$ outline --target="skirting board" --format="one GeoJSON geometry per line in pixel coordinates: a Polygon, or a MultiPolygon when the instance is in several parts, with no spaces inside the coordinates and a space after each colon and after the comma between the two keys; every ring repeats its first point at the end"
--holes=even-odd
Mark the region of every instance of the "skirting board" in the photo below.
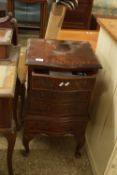
{"type": "Polygon", "coordinates": [[[93,174],[94,175],[100,175],[96,167],[96,163],[91,149],[90,145],[88,141],[87,134],[85,136],[86,141],[85,146],[86,144],[86,149],[88,156],[91,166],[93,174]]]}

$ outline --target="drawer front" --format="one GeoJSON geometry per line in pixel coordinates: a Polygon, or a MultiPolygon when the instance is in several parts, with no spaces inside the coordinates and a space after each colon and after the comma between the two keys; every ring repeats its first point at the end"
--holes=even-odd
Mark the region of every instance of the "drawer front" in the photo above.
{"type": "Polygon", "coordinates": [[[46,118],[40,117],[39,119],[34,121],[34,119],[32,120],[26,120],[24,123],[24,127],[25,131],[23,132],[34,132],[53,133],[51,134],[58,133],[63,133],[61,134],[69,133],[73,133],[77,132],[81,133],[85,132],[86,126],[88,121],[86,117],[81,118],[77,119],[78,118],[73,119],[72,117],[72,119],[68,118],[55,119],[54,120],[50,118],[46,118]]]}
{"type": "Polygon", "coordinates": [[[76,78],[68,78],[70,79],[62,78],[64,79],[60,78],[50,77],[48,76],[42,77],[38,75],[32,75],[31,80],[31,89],[37,89],[54,90],[54,91],[58,90],[62,91],[65,90],[63,91],[78,90],[89,90],[93,89],[95,82],[95,76],[80,77],[76,76],[74,77],[76,78]]]}
{"type": "Polygon", "coordinates": [[[84,115],[88,114],[88,102],[78,102],[80,103],[72,102],[66,102],[66,103],[59,101],[54,101],[52,104],[52,102],[48,100],[49,101],[42,101],[34,98],[30,98],[32,99],[29,101],[28,109],[28,113],[32,113],[36,114],[37,113],[41,115],[51,115],[49,116],[55,115],[53,116],[58,115],[66,115],[71,114],[71,115],[75,114],[80,115],[84,115]]]}
{"type": "Polygon", "coordinates": [[[43,100],[46,101],[44,102],[49,101],[50,103],[58,101],[65,103],[66,102],[88,102],[90,99],[91,95],[91,91],[79,91],[81,92],[77,91],[58,91],[54,92],[56,91],[44,90],[32,90],[30,93],[31,99],[33,96],[34,100],[43,100]]]}

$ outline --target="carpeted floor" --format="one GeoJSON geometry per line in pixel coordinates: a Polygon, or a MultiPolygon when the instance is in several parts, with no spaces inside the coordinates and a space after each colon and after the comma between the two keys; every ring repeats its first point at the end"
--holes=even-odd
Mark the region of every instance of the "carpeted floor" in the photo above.
{"type": "MultiPolygon", "coordinates": [[[[76,147],[76,142],[74,138],[75,137],[70,136],[59,138],[50,138],[46,136],[39,136],[33,139],[30,143],[30,153],[28,157],[24,157],[22,153],[24,149],[21,141],[21,137],[22,136],[18,135],[17,139],[13,156],[13,162],[14,174],[17,175],[92,175],[92,173],[90,165],[85,149],[85,147],[83,147],[81,151],[82,155],[80,159],[76,159],[74,156],[74,152],[76,147]]],[[[7,144],[5,139],[1,137],[0,148],[0,175],[7,175],[6,159],[6,148],[7,144]]]]}
{"type": "Polygon", "coordinates": [[[29,30],[23,29],[25,30],[21,29],[20,28],[20,32],[18,36],[19,36],[18,39],[19,37],[18,41],[21,46],[26,46],[27,43],[27,39],[30,38],[37,38],[38,37],[39,39],[39,31],[37,30],[29,30]]]}

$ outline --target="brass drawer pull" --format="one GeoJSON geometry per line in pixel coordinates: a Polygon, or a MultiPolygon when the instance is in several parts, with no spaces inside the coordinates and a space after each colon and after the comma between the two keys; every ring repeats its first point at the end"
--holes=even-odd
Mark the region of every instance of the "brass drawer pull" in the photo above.
{"type": "Polygon", "coordinates": [[[59,87],[66,86],[66,87],[70,85],[70,82],[65,82],[67,83],[61,82],[59,83],[59,87]]]}
{"type": "Polygon", "coordinates": [[[60,82],[59,85],[59,87],[62,87],[64,84],[64,82],[60,82]]]}
{"type": "Polygon", "coordinates": [[[66,82],[65,85],[66,87],[70,85],[70,82],[66,82]]]}

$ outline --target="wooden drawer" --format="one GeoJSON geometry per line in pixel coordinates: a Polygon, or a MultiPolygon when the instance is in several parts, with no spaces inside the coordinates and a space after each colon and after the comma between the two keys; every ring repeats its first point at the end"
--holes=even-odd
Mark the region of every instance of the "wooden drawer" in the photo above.
{"type": "Polygon", "coordinates": [[[30,96],[32,99],[32,97],[36,99],[34,100],[44,100],[45,102],[49,100],[50,104],[52,102],[59,101],[64,103],[67,102],[86,102],[90,100],[91,95],[91,91],[59,91],[43,90],[33,90],[30,92],[30,96]]]}
{"type": "Polygon", "coordinates": [[[36,89],[55,90],[55,91],[57,90],[61,91],[65,90],[63,91],[77,90],[81,91],[82,90],[92,90],[94,86],[95,82],[95,76],[72,76],[68,78],[64,77],[60,78],[54,77],[47,75],[45,75],[37,74],[33,72],[32,75],[31,80],[31,84],[30,88],[32,89],[36,89]]]}
{"type": "MultiPolygon", "coordinates": [[[[24,127],[25,131],[23,132],[31,132],[52,133],[52,134],[57,133],[62,133],[60,134],[67,133],[72,133],[76,132],[78,133],[82,133],[84,132],[88,121],[86,117],[69,118],[64,118],[56,119],[44,117],[40,117],[40,118],[37,119],[39,120],[28,120],[25,122],[25,126],[24,127]]],[[[34,116],[33,117],[34,119],[34,116]]]]}
{"type": "Polygon", "coordinates": [[[80,115],[84,115],[88,114],[88,102],[65,102],[67,103],[60,101],[53,101],[53,102],[50,100],[46,101],[38,99],[32,98],[31,98],[29,102],[28,109],[28,113],[32,113],[34,114],[38,113],[40,115],[45,115],[49,116],[48,115],[52,116],[61,115],[71,115],[75,114],[80,115]]]}

